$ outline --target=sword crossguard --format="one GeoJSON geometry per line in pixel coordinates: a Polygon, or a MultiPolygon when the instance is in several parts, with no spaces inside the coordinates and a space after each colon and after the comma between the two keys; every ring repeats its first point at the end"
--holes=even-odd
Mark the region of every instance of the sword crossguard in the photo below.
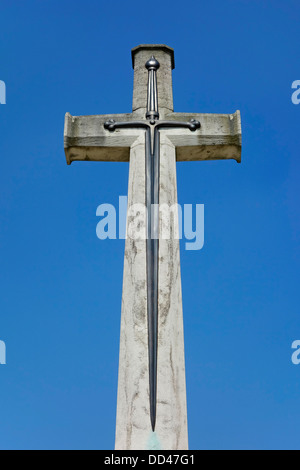
{"type": "Polygon", "coordinates": [[[193,132],[199,129],[201,126],[200,122],[194,119],[191,119],[190,121],[190,125],[189,129],[193,132]]]}
{"type": "Polygon", "coordinates": [[[109,119],[111,120],[106,121],[104,125],[104,127],[105,129],[111,131],[109,132],[113,132],[116,128],[116,123],[113,119],[109,119]]]}

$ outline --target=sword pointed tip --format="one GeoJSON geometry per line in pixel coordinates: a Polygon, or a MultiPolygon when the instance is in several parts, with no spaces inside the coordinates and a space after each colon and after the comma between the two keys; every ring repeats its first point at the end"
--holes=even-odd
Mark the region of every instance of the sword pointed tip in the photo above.
{"type": "Polygon", "coordinates": [[[155,416],[151,416],[151,423],[152,431],[155,432],[155,428],[156,422],[155,416]]]}

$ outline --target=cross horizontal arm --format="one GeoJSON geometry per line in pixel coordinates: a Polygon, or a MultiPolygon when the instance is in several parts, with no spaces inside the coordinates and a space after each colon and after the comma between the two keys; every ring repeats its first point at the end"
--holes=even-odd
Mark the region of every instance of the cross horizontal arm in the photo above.
{"type": "MultiPolygon", "coordinates": [[[[241,119],[240,112],[236,110],[235,114],[203,114],[171,113],[164,118],[170,121],[188,122],[194,119],[200,122],[201,128],[192,133],[189,128],[183,129],[168,127],[164,131],[176,148],[176,161],[210,160],[233,159],[240,163],[242,142],[241,119]]],[[[108,114],[92,116],[72,116],[67,112],[65,119],[64,142],[66,158],[69,165],[74,161],[85,160],[90,161],[129,162],[130,147],[140,134],[140,128],[127,128],[117,129],[112,133],[105,129],[104,124],[111,119],[117,122],[134,122],[137,118],[132,114],[108,114]]]]}
{"type": "Polygon", "coordinates": [[[120,130],[118,128],[113,134],[104,128],[104,124],[109,120],[133,122],[137,119],[131,114],[96,115],[92,116],[76,116],[66,113],[65,119],[64,138],[64,145],[67,163],[70,164],[74,161],[106,161],[129,162],[130,147],[140,134],[140,129],[129,128],[120,130]]]}
{"type": "Polygon", "coordinates": [[[189,121],[193,119],[200,122],[201,126],[200,129],[192,133],[185,129],[173,129],[169,128],[165,132],[167,136],[176,148],[176,155],[177,161],[211,160],[228,159],[234,159],[238,162],[241,162],[241,123],[240,112],[238,110],[233,114],[205,114],[171,113],[164,118],[170,121],[189,121]]]}

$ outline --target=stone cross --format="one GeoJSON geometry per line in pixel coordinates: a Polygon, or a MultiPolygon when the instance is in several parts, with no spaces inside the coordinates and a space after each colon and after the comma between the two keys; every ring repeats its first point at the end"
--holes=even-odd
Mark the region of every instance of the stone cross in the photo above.
{"type": "MultiPolygon", "coordinates": [[[[165,223],[170,223],[169,233],[178,233],[178,219],[177,215],[166,222],[158,211],[147,210],[145,224],[147,231],[147,238],[126,238],[125,249],[121,325],[119,374],[115,449],[126,450],[160,449],[173,450],[187,450],[188,446],[185,372],[179,243],[176,237],[165,238],[161,236],[165,223]]],[[[131,50],[134,74],[133,111],[129,114],[86,116],[73,117],[67,112],[65,120],[64,142],[67,164],[77,161],[107,161],[130,162],[129,173],[128,207],[138,204],[171,206],[177,203],[176,161],[231,159],[241,162],[241,127],[239,110],[234,115],[173,113],[172,70],[174,66],[174,50],[164,45],[142,45],[131,50]]]]}

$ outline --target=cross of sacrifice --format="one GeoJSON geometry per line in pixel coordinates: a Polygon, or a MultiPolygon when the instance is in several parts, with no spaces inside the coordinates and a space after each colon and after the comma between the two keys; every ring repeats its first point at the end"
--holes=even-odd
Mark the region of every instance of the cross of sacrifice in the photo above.
{"type": "Polygon", "coordinates": [[[177,203],[176,161],[232,159],[241,162],[241,126],[239,110],[232,114],[194,114],[173,112],[172,71],[174,67],[174,50],[166,45],[141,45],[131,50],[134,73],[133,110],[131,114],[84,116],[72,116],[67,112],[65,119],[64,141],[67,164],[77,161],[108,161],[129,162],[128,208],[136,204],[146,204],[145,218],[146,238],[127,238],[125,243],[118,388],[116,434],[115,448],[125,450],[161,449],[174,450],[188,450],[185,368],[179,242],[175,236],[167,238],[161,236],[164,224],[169,224],[170,234],[178,233],[178,219],[176,215],[166,221],[159,211],[160,205],[166,204],[170,207],[177,203]]]}

